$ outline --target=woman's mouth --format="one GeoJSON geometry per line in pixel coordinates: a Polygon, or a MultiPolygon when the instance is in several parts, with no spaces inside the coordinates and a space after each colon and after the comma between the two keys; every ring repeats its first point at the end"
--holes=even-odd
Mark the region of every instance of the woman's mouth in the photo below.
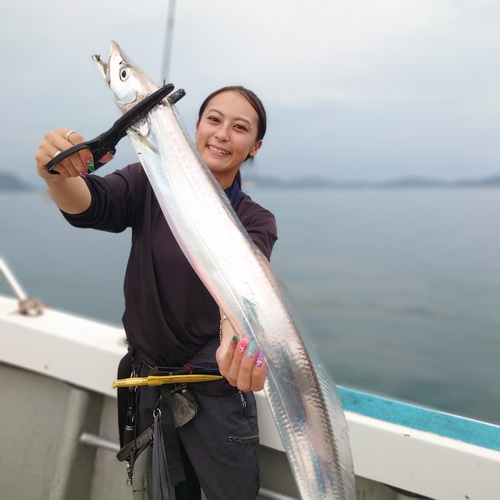
{"type": "Polygon", "coordinates": [[[216,147],[211,145],[207,145],[207,147],[209,150],[222,155],[226,155],[226,156],[231,154],[229,151],[219,148],[216,147]]]}

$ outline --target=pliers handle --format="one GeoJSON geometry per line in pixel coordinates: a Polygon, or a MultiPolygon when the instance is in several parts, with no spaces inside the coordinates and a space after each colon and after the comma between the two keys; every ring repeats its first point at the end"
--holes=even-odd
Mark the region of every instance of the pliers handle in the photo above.
{"type": "MultiPolygon", "coordinates": [[[[89,149],[94,157],[94,171],[104,165],[100,160],[109,152],[113,156],[116,152],[116,146],[121,139],[125,136],[127,131],[131,126],[142,118],[175,88],[173,84],[166,84],[155,92],[147,96],[130,110],[124,114],[115,122],[111,128],[94,139],[80,143],[56,155],[46,166],[47,171],[52,175],[60,173],[53,169],[60,162],[78,151],[85,149],[89,149]]],[[[172,106],[185,95],[184,89],[180,89],[166,98],[172,106]]]]}

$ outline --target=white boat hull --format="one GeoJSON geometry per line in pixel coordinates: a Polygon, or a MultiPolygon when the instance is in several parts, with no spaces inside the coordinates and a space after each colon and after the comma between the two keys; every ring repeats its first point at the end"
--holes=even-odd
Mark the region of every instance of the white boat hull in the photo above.
{"type": "MultiPolygon", "coordinates": [[[[122,329],[48,309],[41,316],[31,317],[19,314],[17,300],[0,296],[0,399],[0,441],[2,448],[0,456],[0,498],[7,500],[63,500],[108,500],[132,498],[131,489],[126,485],[126,467],[115,458],[118,440],[115,391],[112,387],[119,361],[126,351],[125,337],[122,329]]],[[[408,497],[386,485],[440,500],[493,500],[500,497],[500,428],[490,425],[378,398],[341,388],[352,446],[358,499],[401,500],[408,497]]],[[[282,445],[264,395],[257,393],[261,434],[262,498],[290,499],[298,496],[282,445]]]]}

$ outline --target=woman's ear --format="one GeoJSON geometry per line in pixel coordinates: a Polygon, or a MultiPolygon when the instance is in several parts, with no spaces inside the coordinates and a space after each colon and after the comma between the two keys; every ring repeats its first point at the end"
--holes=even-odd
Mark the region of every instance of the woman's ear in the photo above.
{"type": "Polygon", "coordinates": [[[254,157],[257,153],[260,148],[261,148],[263,140],[258,140],[252,148],[249,153],[249,156],[254,157]]]}

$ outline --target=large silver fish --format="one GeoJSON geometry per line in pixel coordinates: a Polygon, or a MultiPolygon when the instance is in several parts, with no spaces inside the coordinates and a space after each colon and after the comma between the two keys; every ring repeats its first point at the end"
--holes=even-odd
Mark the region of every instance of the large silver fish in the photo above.
{"type": "MultiPolygon", "coordinates": [[[[240,335],[254,338],[259,348],[265,352],[267,365],[265,392],[290,462],[299,491],[304,500],[355,500],[354,475],[346,422],[336,387],[311,348],[308,352],[285,303],[281,285],[270,264],[253,243],[239,221],[223,191],[202,160],[175,110],[165,100],[128,134],[150,181],[162,210],[176,238],[188,259],[234,328],[240,335]]],[[[116,43],[111,42],[109,63],[102,62],[98,55],[94,57],[112,92],[117,105],[123,113],[159,87],[127,59],[116,43]]]]}

